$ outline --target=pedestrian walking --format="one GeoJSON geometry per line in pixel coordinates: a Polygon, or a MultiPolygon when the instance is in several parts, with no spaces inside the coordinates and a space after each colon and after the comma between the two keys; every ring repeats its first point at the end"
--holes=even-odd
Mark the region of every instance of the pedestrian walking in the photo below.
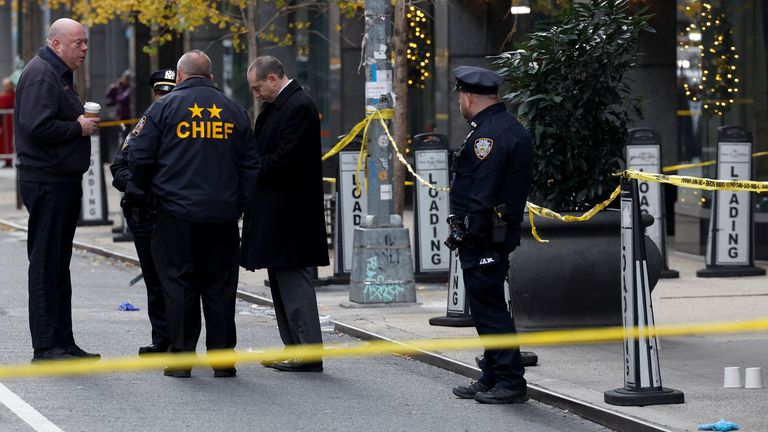
{"type": "MultiPolygon", "coordinates": [[[[162,286],[153,259],[151,248],[151,239],[155,221],[157,203],[151,192],[145,192],[134,185],[128,165],[127,156],[128,149],[133,137],[129,135],[118,149],[110,167],[113,177],[112,185],[124,194],[120,204],[129,228],[132,234],[147,291],[147,309],[151,327],[151,344],[139,348],[139,355],[166,352],[170,346],[170,341],[165,318],[166,312],[162,286]]],[[[150,79],[155,101],[171,91],[175,86],[176,71],[172,69],[162,69],[151,74],[150,79]]]]}
{"type": "MultiPolygon", "coordinates": [[[[176,87],[171,93],[153,103],[130,134],[130,143],[126,149],[133,182],[139,189],[156,197],[158,202],[155,228],[152,234],[151,250],[165,297],[167,322],[171,352],[195,352],[200,332],[200,304],[202,299],[206,330],[206,345],[208,350],[234,349],[236,344],[235,313],[239,245],[238,224],[242,206],[240,194],[246,182],[255,175],[255,146],[249,118],[245,110],[214,86],[210,59],[203,51],[193,50],[182,55],[177,64],[176,87]]],[[[219,365],[214,368],[214,377],[235,377],[235,365],[219,365]]],[[[166,368],[165,376],[190,377],[191,369],[166,368]]]]}
{"type": "MultiPolygon", "coordinates": [[[[450,248],[458,248],[466,292],[477,333],[483,335],[516,333],[514,319],[507,307],[504,292],[504,284],[509,268],[508,256],[520,243],[520,226],[532,178],[533,147],[527,131],[508,111],[498,96],[498,89],[504,79],[496,73],[480,67],[460,66],[454,70],[461,114],[470,123],[472,130],[454,156],[450,200],[451,215],[449,219],[451,234],[447,241],[450,248]]],[[[485,350],[481,376],[478,381],[468,386],[456,386],[452,392],[460,398],[473,399],[481,403],[507,404],[525,402],[528,398],[524,369],[519,348],[485,350]]]]}
{"type": "MultiPolygon", "coordinates": [[[[248,270],[266,267],[280,335],[285,346],[322,343],[316,296],[309,267],[329,265],[325,222],[321,159],[320,118],[315,102],[309,97],[298,82],[289,78],[278,59],[266,55],[254,60],[248,68],[247,78],[254,96],[263,101],[262,110],[255,123],[254,132],[258,149],[259,167],[254,194],[249,197],[249,206],[244,217],[241,265],[248,270]]],[[[288,360],[263,364],[281,371],[320,372],[324,369],[321,361],[305,361],[299,357],[288,360]]]]}
{"type": "Polygon", "coordinates": [[[29,284],[29,321],[34,351],[33,362],[40,360],[60,360],[78,358],[99,359],[99,354],[85,352],[75,343],[72,330],[71,309],[72,286],[69,267],[71,259],[73,240],[80,210],[82,193],[82,176],[90,164],[90,136],[97,131],[99,118],[87,118],[73,81],[73,71],[82,66],[88,51],[88,39],[84,28],[79,22],[63,17],[53,23],[48,32],[47,43],[29,63],[22,73],[17,86],[14,113],[14,123],[21,194],[23,202],[29,213],[28,230],[29,284]]]}

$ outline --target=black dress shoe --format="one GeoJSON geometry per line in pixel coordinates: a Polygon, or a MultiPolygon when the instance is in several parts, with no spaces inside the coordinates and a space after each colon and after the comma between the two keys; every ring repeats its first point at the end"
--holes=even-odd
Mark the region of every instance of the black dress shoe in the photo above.
{"type": "Polygon", "coordinates": [[[166,367],[164,370],[164,376],[167,376],[177,378],[190,378],[191,376],[191,370],[189,369],[174,369],[166,367]]]}
{"type": "Polygon", "coordinates": [[[164,353],[168,351],[169,345],[167,344],[156,344],[154,343],[146,346],[140,347],[138,353],[139,355],[150,354],[164,353]]]}
{"type": "Polygon", "coordinates": [[[237,372],[236,368],[225,368],[221,369],[214,369],[214,377],[218,378],[222,378],[235,377],[237,372]]]}
{"type": "Polygon", "coordinates": [[[274,362],[266,366],[280,371],[289,372],[323,372],[323,366],[322,362],[304,362],[300,359],[294,358],[289,360],[274,362]]]}
{"type": "Polygon", "coordinates": [[[487,404],[518,404],[526,402],[529,398],[528,394],[526,389],[520,390],[513,390],[499,387],[495,387],[485,392],[479,392],[474,395],[474,398],[477,402],[487,404]]]}
{"type": "Polygon", "coordinates": [[[82,360],[97,360],[101,358],[101,354],[91,353],[85,351],[77,345],[71,345],[63,348],[72,355],[82,360]]]}
{"type": "Polygon", "coordinates": [[[85,351],[76,345],[72,345],[64,348],[70,355],[83,359],[97,360],[101,358],[101,355],[96,353],[89,353],[85,351]]]}
{"type": "Polygon", "coordinates": [[[79,358],[69,353],[66,349],[59,347],[49,349],[35,350],[33,358],[30,362],[35,363],[42,361],[51,361],[74,360],[79,358]]]}
{"type": "Polygon", "coordinates": [[[475,394],[479,392],[484,392],[490,390],[490,387],[486,386],[486,385],[479,382],[475,382],[468,386],[458,386],[454,387],[452,391],[454,395],[458,396],[459,398],[466,399],[474,399],[475,394]]]}

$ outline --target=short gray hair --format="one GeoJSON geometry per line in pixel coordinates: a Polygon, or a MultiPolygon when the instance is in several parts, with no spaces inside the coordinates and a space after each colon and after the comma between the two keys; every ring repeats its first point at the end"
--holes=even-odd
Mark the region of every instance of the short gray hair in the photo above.
{"type": "Polygon", "coordinates": [[[284,69],[282,63],[277,58],[270,56],[259,56],[250,65],[247,72],[249,73],[253,72],[255,75],[257,80],[264,81],[269,74],[273,74],[282,79],[285,75],[284,69]]]}
{"type": "Polygon", "coordinates": [[[202,50],[192,50],[183,54],[179,59],[177,65],[177,70],[181,71],[190,76],[203,76],[210,77],[212,74],[212,63],[209,57],[202,50]]]}

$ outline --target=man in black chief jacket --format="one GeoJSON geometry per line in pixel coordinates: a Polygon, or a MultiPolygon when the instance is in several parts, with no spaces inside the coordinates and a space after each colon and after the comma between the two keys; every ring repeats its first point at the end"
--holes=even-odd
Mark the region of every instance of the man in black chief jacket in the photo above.
{"type": "MultiPolygon", "coordinates": [[[[255,190],[244,218],[241,265],[246,269],[267,268],[280,336],[285,345],[312,344],[322,343],[316,296],[309,267],[329,265],[324,210],[321,157],[320,118],[316,105],[296,81],[288,78],[281,63],[275,57],[263,56],[254,60],[248,69],[247,77],[254,96],[263,101],[262,110],[255,123],[254,132],[258,149],[259,167],[255,190]]],[[[310,362],[295,358],[279,362],[264,362],[265,366],[288,372],[322,372],[322,361],[310,362]]]]}
{"type": "MultiPolygon", "coordinates": [[[[148,305],[147,309],[151,327],[151,344],[139,348],[140,355],[164,352],[168,350],[170,343],[165,316],[165,303],[161,283],[152,257],[151,246],[152,233],[154,226],[156,210],[156,202],[152,196],[137,188],[132,181],[127,159],[127,148],[130,144],[132,135],[128,134],[122,146],[117,150],[110,168],[113,175],[113,187],[126,194],[120,202],[129,228],[132,234],[147,291],[148,305]]],[[[172,91],[175,86],[176,73],[175,69],[162,69],[151,74],[150,81],[155,101],[172,91]]]]}
{"type": "MultiPolygon", "coordinates": [[[[512,334],[516,332],[514,320],[505,302],[504,284],[509,268],[508,256],[520,243],[520,226],[531,182],[533,158],[532,142],[526,130],[508,111],[498,96],[498,89],[504,79],[496,73],[480,67],[460,66],[454,70],[461,114],[473,128],[454,157],[450,194],[451,234],[447,242],[451,248],[458,247],[466,292],[476,329],[479,335],[496,334],[512,334]]],[[[452,392],[460,398],[473,399],[479,402],[500,404],[525,402],[528,398],[524,369],[519,348],[509,349],[485,350],[481,376],[478,381],[468,386],[456,386],[452,392]]]]}
{"type": "Polygon", "coordinates": [[[87,353],[76,345],[72,330],[71,307],[72,286],[69,268],[76,225],[80,211],[82,192],[82,176],[90,164],[90,135],[97,131],[99,118],[85,118],[83,106],[73,83],[73,71],[82,66],[88,50],[88,41],[84,27],[76,21],[63,17],[53,23],[48,32],[47,43],[29,63],[24,70],[18,83],[14,112],[14,127],[18,157],[16,165],[19,170],[20,190],[23,202],[29,213],[28,231],[29,285],[29,323],[34,351],[33,362],[40,360],[62,360],[78,358],[100,358],[98,354],[87,353]]]}
{"type": "MultiPolygon", "coordinates": [[[[157,198],[158,206],[155,228],[152,234],[152,253],[165,296],[168,328],[172,352],[194,352],[200,333],[200,301],[202,297],[206,329],[207,350],[234,349],[236,344],[235,309],[239,248],[238,221],[243,204],[242,193],[255,175],[256,162],[254,140],[247,112],[214,86],[210,58],[200,50],[193,50],[184,54],[177,63],[177,86],[171,93],[152,104],[131,133],[128,158],[134,185],[157,198]]],[[[215,367],[214,377],[232,377],[237,374],[233,365],[215,367]]],[[[191,377],[190,369],[165,369],[165,376],[191,377]]]]}

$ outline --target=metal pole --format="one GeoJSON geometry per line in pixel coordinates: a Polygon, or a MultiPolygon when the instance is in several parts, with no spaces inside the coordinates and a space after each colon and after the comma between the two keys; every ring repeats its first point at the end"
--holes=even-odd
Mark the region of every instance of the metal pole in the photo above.
{"type": "MultiPolygon", "coordinates": [[[[350,301],[357,303],[369,304],[382,303],[416,303],[409,231],[402,225],[402,217],[394,213],[394,198],[392,181],[393,163],[400,163],[394,158],[389,138],[377,117],[371,122],[368,133],[367,184],[367,214],[360,226],[355,229],[352,270],[350,281],[350,301]]],[[[394,10],[390,0],[365,0],[365,35],[363,41],[363,63],[365,67],[366,79],[365,97],[366,111],[377,110],[384,113],[386,127],[391,130],[391,116],[385,113],[394,108],[392,83],[393,71],[391,59],[393,26],[392,21],[394,10]]]]}
{"type": "MultiPolygon", "coordinates": [[[[366,40],[364,51],[366,67],[366,106],[372,106],[381,111],[393,108],[392,95],[393,66],[391,60],[392,19],[394,10],[389,0],[367,0],[365,16],[366,40]]],[[[390,144],[383,129],[378,121],[373,121],[369,130],[368,152],[370,157],[368,161],[368,188],[369,192],[368,203],[369,214],[374,216],[373,226],[386,225],[390,215],[394,213],[394,205],[391,176],[393,159],[390,144]]],[[[391,130],[392,120],[386,120],[387,127],[391,130]]]]}

